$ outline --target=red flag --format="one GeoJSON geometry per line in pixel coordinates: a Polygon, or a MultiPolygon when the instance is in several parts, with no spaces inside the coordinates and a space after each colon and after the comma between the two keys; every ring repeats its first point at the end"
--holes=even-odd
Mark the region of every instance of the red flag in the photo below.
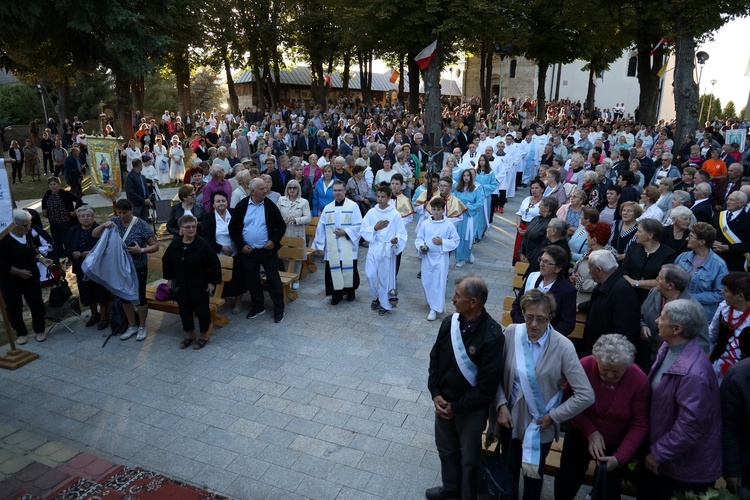
{"type": "Polygon", "coordinates": [[[396,84],[395,83],[397,82],[400,75],[400,74],[397,70],[393,70],[391,75],[390,78],[390,83],[396,84]]]}
{"type": "Polygon", "coordinates": [[[328,88],[331,88],[331,78],[330,74],[327,74],[324,78],[324,79],[326,82],[328,88]]]}
{"type": "Polygon", "coordinates": [[[437,44],[437,39],[421,51],[414,59],[417,63],[420,69],[423,70],[427,68],[434,56],[436,50],[437,44]]]}
{"type": "Polygon", "coordinates": [[[663,37],[652,50],[650,53],[650,56],[653,56],[660,47],[666,43],[667,43],[671,42],[671,38],[667,37],[663,37]]]}

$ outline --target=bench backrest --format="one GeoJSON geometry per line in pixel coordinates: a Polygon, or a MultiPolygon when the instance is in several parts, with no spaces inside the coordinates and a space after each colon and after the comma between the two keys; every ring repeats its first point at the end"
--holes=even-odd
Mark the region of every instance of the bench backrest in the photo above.
{"type": "MultiPolygon", "coordinates": [[[[214,296],[221,297],[225,283],[232,280],[233,259],[229,256],[219,256],[222,280],[216,287],[214,292],[214,296]]],[[[163,270],[163,260],[162,260],[165,249],[161,245],[158,251],[149,255],[148,262],[148,270],[162,272],[163,270]]]]}
{"type": "Polygon", "coordinates": [[[306,250],[305,239],[301,237],[290,237],[284,236],[281,241],[281,247],[278,252],[278,257],[282,259],[288,260],[287,268],[287,272],[292,273],[294,272],[294,266],[296,261],[303,261],[306,257],[306,250]]]}

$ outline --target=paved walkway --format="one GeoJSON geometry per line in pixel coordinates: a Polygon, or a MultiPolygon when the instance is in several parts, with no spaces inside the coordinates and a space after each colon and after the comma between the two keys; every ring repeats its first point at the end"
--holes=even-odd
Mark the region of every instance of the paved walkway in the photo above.
{"type": "MultiPolygon", "coordinates": [[[[400,308],[384,318],[371,311],[364,271],[365,249],[359,255],[362,283],[355,302],[331,306],[324,294],[322,267],[300,283],[299,299],[287,305],[285,322],[274,325],[270,312],[251,321],[235,315],[227,327],[216,329],[212,341],[201,351],[177,349],[182,336],[178,316],[151,312],[148,321],[149,337],[144,342],[112,340],[103,350],[101,332],[83,327],[81,320],[71,321],[74,335],[58,326],[42,345],[32,341],[25,348],[39,353],[41,358],[16,371],[0,371],[0,421],[113,462],[145,467],[239,499],[274,498],[361,499],[374,498],[423,498],[425,488],[440,484],[439,463],[434,444],[432,402],[426,388],[428,359],[440,321],[429,323],[412,238],[399,275],[400,308]]],[[[460,274],[477,273],[489,283],[488,311],[499,321],[503,297],[511,292],[512,271],[510,260],[519,194],[475,248],[476,263],[459,270],[451,266],[449,284],[460,274]]],[[[449,299],[446,313],[454,312],[449,299]]]]}

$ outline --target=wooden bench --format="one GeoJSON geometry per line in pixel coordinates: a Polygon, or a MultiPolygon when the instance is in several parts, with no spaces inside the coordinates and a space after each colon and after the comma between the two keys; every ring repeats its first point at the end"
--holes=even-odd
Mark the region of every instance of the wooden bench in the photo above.
{"type": "MultiPolygon", "coordinates": [[[[221,283],[217,284],[213,296],[209,296],[209,307],[211,315],[211,322],[208,332],[208,336],[212,335],[214,325],[221,326],[225,326],[229,324],[229,317],[217,313],[218,309],[225,304],[225,300],[221,297],[225,283],[232,280],[233,258],[226,256],[220,256],[221,271],[222,279],[221,283]]],[[[146,295],[149,309],[175,314],[179,314],[179,307],[176,301],[172,300],[162,301],[158,301],[155,297],[158,284],[166,282],[163,278],[146,286],[146,295]]],[[[148,264],[148,269],[162,274],[162,260],[164,249],[160,248],[158,252],[149,255],[148,264]]]]}
{"type": "Polygon", "coordinates": [[[500,324],[504,330],[508,326],[513,323],[511,315],[512,306],[515,300],[515,298],[511,296],[505,296],[503,302],[503,306],[500,324]]]}
{"type": "Polygon", "coordinates": [[[314,252],[312,246],[319,221],[319,217],[312,217],[310,223],[305,226],[305,234],[309,241],[309,242],[306,248],[306,253],[305,257],[302,261],[302,266],[300,272],[300,279],[302,279],[306,276],[308,272],[314,272],[317,270],[317,266],[314,260],[314,252]]]}
{"type": "MultiPolygon", "coordinates": [[[[292,283],[299,281],[300,275],[294,272],[294,268],[297,261],[304,262],[307,256],[307,248],[305,242],[305,238],[299,237],[288,237],[284,236],[281,241],[281,247],[278,251],[278,258],[288,260],[286,271],[280,271],[279,274],[282,281],[284,305],[290,300],[296,300],[298,297],[297,291],[291,288],[292,283]]],[[[267,280],[265,276],[260,280],[264,290],[268,291],[269,289],[267,280]]]]}
{"type": "Polygon", "coordinates": [[[523,288],[524,284],[524,276],[529,267],[529,263],[517,262],[514,267],[513,290],[516,295],[520,293],[523,288]]]}

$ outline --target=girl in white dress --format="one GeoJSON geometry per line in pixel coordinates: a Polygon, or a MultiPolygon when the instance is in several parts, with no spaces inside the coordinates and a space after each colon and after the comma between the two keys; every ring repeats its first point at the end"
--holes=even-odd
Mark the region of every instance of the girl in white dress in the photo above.
{"type": "Polygon", "coordinates": [[[153,153],[155,157],[154,166],[158,174],[158,180],[160,184],[168,184],[170,179],[169,172],[169,160],[167,156],[168,154],[167,148],[162,143],[162,138],[157,138],[153,149],[153,153]]]}
{"type": "Polygon", "coordinates": [[[184,151],[177,136],[173,136],[169,153],[171,160],[169,176],[172,181],[182,184],[183,178],[185,174],[184,157],[184,151]]]}

